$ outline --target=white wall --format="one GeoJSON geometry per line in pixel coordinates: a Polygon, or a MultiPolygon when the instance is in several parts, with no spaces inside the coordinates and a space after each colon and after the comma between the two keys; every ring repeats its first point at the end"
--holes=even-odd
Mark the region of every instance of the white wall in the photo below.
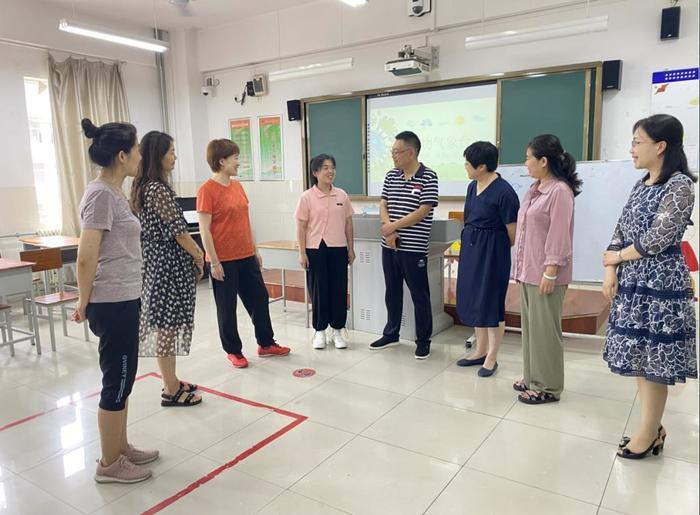
{"type": "MultiPolygon", "coordinates": [[[[383,71],[383,65],[405,43],[434,45],[440,47],[440,67],[429,78],[435,80],[593,61],[620,59],[624,61],[622,91],[604,93],[601,150],[602,159],[627,158],[632,122],[649,113],[651,73],[659,69],[698,66],[698,2],[682,1],[681,39],[662,43],[658,39],[661,8],[669,6],[666,0],[593,0],[588,11],[583,1],[577,6],[553,7],[567,3],[562,0],[513,0],[485,3],[487,22],[480,23],[482,0],[433,0],[438,14],[412,20],[405,15],[405,0],[385,0],[355,9],[343,6],[335,0],[321,1],[213,29],[199,30],[198,62],[201,72],[213,72],[221,82],[216,97],[205,99],[210,138],[227,136],[227,119],[236,117],[286,113],[286,100],[418,82],[426,79],[398,79],[383,71]],[[607,32],[470,52],[464,51],[464,36],[580,18],[587,16],[609,15],[609,28],[607,32]],[[232,101],[253,74],[343,57],[353,57],[354,70],[271,84],[269,96],[249,99],[242,107],[232,101]],[[407,34],[387,41],[387,35],[407,34]],[[543,8],[549,8],[537,13],[524,12],[543,8]],[[425,34],[434,24],[438,30],[425,34]]],[[[300,189],[304,164],[301,159],[301,122],[285,122],[283,127],[285,164],[288,183],[253,182],[243,184],[251,199],[252,216],[259,240],[292,238],[294,234],[293,210],[300,189]]],[[[451,209],[462,210],[461,202],[441,205],[441,215],[451,209]]]]}
{"type": "MultiPolygon", "coordinates": [[[[2,0],[2,13],[0,17],[0,138],[4,151],[5,161],[0,169],[0,235],[36,231],[38,224],[28,125],[24,93],[24,77],[48,78],[48,48],[57,49],[51,52],[60,61],[72,53],[95,55],[125,62],[122,69],[132,121],[141,135],[150,129],[161,129],[160,96],[154,58],[152,53],[88,39],[58,31],[58,20],[63,17],[72,18],[72,10],[34,0],[2,0]]],[[[145,36],[149,35],[147,29],[79,16],[78,20],[145,36]]]]}

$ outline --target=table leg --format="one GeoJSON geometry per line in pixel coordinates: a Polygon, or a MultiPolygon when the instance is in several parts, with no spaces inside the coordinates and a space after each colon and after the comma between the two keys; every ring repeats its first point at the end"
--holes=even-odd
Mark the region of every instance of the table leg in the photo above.
{"type": "Polygon", "coordinates": [[[285,269],[282,269],[281,272],[282,299],[283,305],[283,312],[286,312],[287,301],[286,298],[286,273],[285,269]]]}
{"type": "Polygon", "coordinates": [[[30,315],[32,322],[32,326],[35,338],[36,347],[37,355],[41,355],[41,346],[40,337],[39,322],[37,314],[37,310],[34,298],[34,294],[33,287],[30,273],[30,283],[29,287],[30,299],[30,315]]]}

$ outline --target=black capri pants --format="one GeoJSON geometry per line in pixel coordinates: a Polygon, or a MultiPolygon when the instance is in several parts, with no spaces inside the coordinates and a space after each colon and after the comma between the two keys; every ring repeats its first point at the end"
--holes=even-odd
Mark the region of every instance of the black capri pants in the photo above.
{"type": "Polygon", "coordinates": [[[86,309],[87,317],[91,331],[99,338],[99,362],[103,376],[99,407],[108,411],[120,411],[124,409],[135,380],[138,364],[139,338],[140,299],[126,301],[103,303],[89,303],[86,309]]]}

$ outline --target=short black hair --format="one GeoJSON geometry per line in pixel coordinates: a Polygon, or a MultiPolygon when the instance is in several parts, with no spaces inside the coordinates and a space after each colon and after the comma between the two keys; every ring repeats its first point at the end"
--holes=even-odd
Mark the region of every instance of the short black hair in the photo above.
{"type": "Polygon", "coordinates": [[[466,161],[470,163],[472,167],[476,168],[481,165],[484,164],[489,172],[493,172],[497,169],[499,156],[499,152],[497,147],[491,143],[486,141],[478,141],[469,145],[464,151],[463,155],[466,161]]]}
{"type": "Polygon", "coordinates": [[[420,152],[421,148],[421,143],[418,137],[414,132],[408,131],[403,131],[395,136],[395,139],[403,141],[410,147],[414,148],[416,152],[416,156],[418,156],[420,152]]]}
{"type": "Polygon", "coordinates": [[[327,154],[319,154],[311,159],[310,164],[310,182],[312,186],[317,184],[317,179],[314,175],[314,172],[321,170],[326,160],[332,161],[334,167],[336,166],[336,162],[335,158],[331,155],[327,154]]]}

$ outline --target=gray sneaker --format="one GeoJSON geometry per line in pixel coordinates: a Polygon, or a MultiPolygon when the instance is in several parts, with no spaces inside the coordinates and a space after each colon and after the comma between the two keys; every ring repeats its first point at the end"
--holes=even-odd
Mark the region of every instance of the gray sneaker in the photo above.
{"type": "Polygon", "coordinates": [[[128,449],[125,455],[128,460],[135,465],[143,465],[154,461],[159,458],[159,450],[141,449],[137,448],[130,444],[128,444],[128,449]]]}
{"type": "Polygon", "coordinates": [[[97,468],[94,478],[97,483],[123,483],[127,484],[140,482],[148,479],[152,476],[152,471],[141,466],[135,465],[128,460],[126,456],[121,455],[115,462],[108,466],[103,466],[99,460],[97,460],[97,468]]]}

